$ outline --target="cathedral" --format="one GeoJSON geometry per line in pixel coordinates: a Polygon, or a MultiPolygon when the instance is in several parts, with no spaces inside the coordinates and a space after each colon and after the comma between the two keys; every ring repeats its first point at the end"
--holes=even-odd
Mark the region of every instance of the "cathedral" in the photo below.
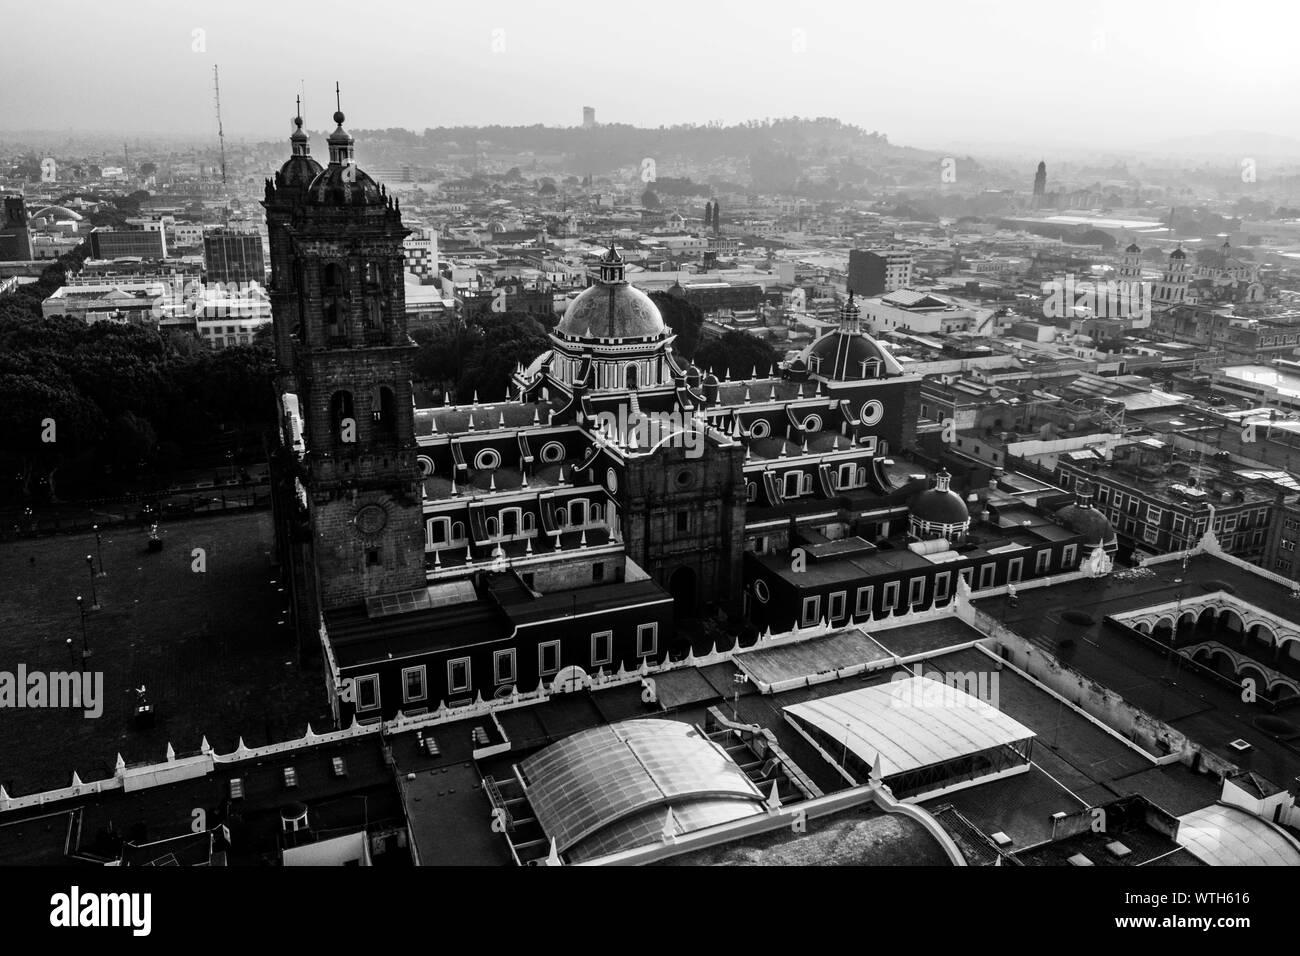
{"type": "MultiPolygon", "coordinates": [[[[852,603],[816,597],[816,617],[832,624],[898,612],[907,600],[942,600],[951,593],[953,563],[975,548],[966,500],[947,483],[895,458],[915,446],[920,382],[863,329],[852,292],[843,301],[838,323],[788,363],[734,380],[697,367],[674,351],[674,336],[651,299],[627,280],[623,258],[612,244],[550,335],[550,349],[515,370],[505,394],[416,409],[410,379],[414,347],[406,332],[400,204],[358,167],[339,111],[324,168],[312,156],[301,118],[295,120],[290,157],[266,185],[280,433],[272,470],[278,561],[292,593],[293,622],[303,653],[321,653],[336,721],[374,720],[535,690],[578,688],[593,676],[655,666],[682,649],[678,623],[709,618],[782,629],[808,622],[815,582],[834,576],[892,580],[852,603]],[[773,566],[800,575],[782,600],[763,581],[773,566]],[[824,565],[825,575],[803,573],[805,560],[824,565]]],[[[1073,559],[1057,534],[1055,556],[1026,570],[1059,570],[1073,559]]],[[[988,559],[1007,577],[1013,555],[988,559]]]]}

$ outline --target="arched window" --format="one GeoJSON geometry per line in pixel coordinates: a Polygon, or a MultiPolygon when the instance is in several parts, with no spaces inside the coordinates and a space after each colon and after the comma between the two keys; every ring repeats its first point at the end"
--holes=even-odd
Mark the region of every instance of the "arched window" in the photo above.
{"type": "Polygon", "coordinates": [[[376,331],[382,328],[382,312],[381,301],[378,296],[367,298],[365,304],[365,315],[366,327],[368,331],[376,331]]]}
{"type": "Polygon", "coordinates": [[[569,523],[576,526],[580,526],[586,524],[587,520],[587,500],[582,500],[571,502],[569,506],[569,523]]]}
{"type": "Polygon", "coordinates": [[[427,542],[429,546],[437,546],[446,544],[448,541],[449,519],[445,518],[435,518],[430,520],[428,527],[428,531],[427,542]]]}
{"type": "Polygon", "coordinates": [[[523,516],[523,528],[526,533],[532,533],[535,529],[535,519],[534,514],[531,512],[525,512],[523,516]]]}
{"type": "Polygon", "coordinates": [[[594,523],[602,520],[602,509],[599,504],[591,505],[590,512],[590,520],[594,523]]]}
{"type": "Polygon", "coordinates": [[[489,537],[495,537],[498,532],[498,524],[497,519],[493,517],[486,518],[486,529],[489,537]]]}
{"type": "Polygon", "coordinates": [[[567,523],[567,513],[564,507],[557,507],[554,512],[555,523],[557,527],[565,527],[567,523]]]}
{"type": "Polygon", "coordinates": [[[393,390],[387,386],[379,386],[376,390],[373,401],[373,409],[372,413],[377,435],[381,437],[394,437],[397,429],[396,412],[396,403],[393,390]]]}
{"type": "Polygon", "coordinates": [[[627,366],[625,374],[625,380],[626,390],[637,390],[638,374],[638,368],[634,363],[627,366]]]}
{"type": "Polygon", "coordinates": [[[345,335],[345,311],[342,303],[336,299],[331,299],[326,302],[325,309],[326,334],[330,337],[337,337],[345,335]]]}
{"type": "Polygon", "coordinates": [[[453,523],[452,527],[451,540],[454,541],[463,541],[465,538],[465,528],[463,522],[458,521],[453,523]]]}
{"type": "Polygon", "coordinates": [[[355,428],[354,403],[352,393],[345,390],[333,393],[330,400],[330,422],[335,441],[356,441],[355,428]]]}
{"type": "Polygon", "coordinates": [[[327,294],[340,295],[344,293],[343,267],[336,263],[328,263],[325,268],[322,279],[322,290],[327,294]]]}

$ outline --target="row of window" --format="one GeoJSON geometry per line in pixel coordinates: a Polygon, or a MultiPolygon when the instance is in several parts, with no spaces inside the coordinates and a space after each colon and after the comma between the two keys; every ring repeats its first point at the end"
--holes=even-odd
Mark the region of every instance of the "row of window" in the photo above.
{"type": "MultiPolygon", "coordinates": [[[[994,585],[997,565],[990,563],[979,567],[979,584],[974,583],[974,568],[965,568],[958,572],[972,590],[987,589],[994,585]]],[[[801,613],[801,626],[814,626],[822,620],[822,600],[820,594],[804,597],[801,613]]],[[[827,604],[827,621],[832,624],[841,623],[846,615],[847,590],[830,594],[827,604]]],[[[854,617],[869,617],[873,615],[874,584],[857,589],[854,617]]],[[[907,607],[916,607],[924,602],[926,578],[922,577],[911,578],[908,584],[907,607]]],[[[950,596],[951,572],[945,571],[935,575],[933,602],[944,601],[950,596]]],[[[890,609],[897,607],[901,583],[893,580],[882,587],[882,609],[890,609]]],[[[1012,583],[1022,580],[1023,558],[1017,556],[1008,563],[1007,582],[1012,583]]],[[[1036,554],[1035,572],[1041,576],[1050,570],[1051,550],[1042,550],[1036,554]]],[[[1076,555],[1076,545],[1067,545],[1063,552],[1062,568],[1072,568],[1076,555]]],[[[763,604],[771,597],[766,584],[760,579],[754,585],[756,595],[763,604]]]]}
{"type": "MultiPolygon", "coordinates": [[[[1140,518],[1145,506],[1145,520],[1152,525],[1160,525],[1164,517],[1164,509],[1146,503],[1137,496],[1114,490],[1113,498],[1109,487],[1103,486],[1098,489],[1097,498],[1099,505],[1112,505],[1110,513],[1113,522],[1124,514],[1140,518]]],[[[1259,508],[1247,513],[1239,513],[1216,519],[1214,530],[1232,532],[1238,529],[1264,525],[1267,521],[1267,509],[1259,508]]],[[[1177,534],[1184,534],[1189,520],[1175,511],[1173,518],[1173,531],[1177,534]]],[[[1205,520],[1199,520],[1195,534],[1204,534],[1205,520]]]]}
{"type": "MultiPolygon", "coordinates": [[[[486,519],[485,526],[489,539],[509,538],[521,535],[530,536],[536,532],[536,516],[534,512],[517,507],[499,509],[497,515],[486,519]]],[[[579,529],[601,524],[604,517],[603,506],[598,503],[589,503],[586,498],[569,502],[568,507],[556,507],[553,516],[557,527],[579,529]]],[[[449,517],[434,517],[426,522],[426,545],[431,548],[464,545],[467,541],[464,521],[454,521],[449,517]]]]}
{"type": "MultiPolygon", "coordinates": [[[[428,704],[427,664],[402,668],[402,702],[403,706],[428,704]]],[[[446,668],[448,693],[453,695],[470,693],[473,686],[471,657],[463,657],[447,661],[446,668]]],[[[517,649],[509,648],[493,652],[493,682],[498,687],[506,687],[517,682],[517,649]]],[[[373,674],[355,678],[357,711],[372,711],[381,708],[379,677],[373,674]]],[[[613,630],[604,630],[590,634],[590,667],[594,669],[613,664],[613,630]]],[[[538,645],[538,670],[541,677],[552,677],[561,670],[561,641],[550,641],[538,645]]],[[[637,658],[656,657],[658,650],[658,622],[637,626],[637,658]]]]}

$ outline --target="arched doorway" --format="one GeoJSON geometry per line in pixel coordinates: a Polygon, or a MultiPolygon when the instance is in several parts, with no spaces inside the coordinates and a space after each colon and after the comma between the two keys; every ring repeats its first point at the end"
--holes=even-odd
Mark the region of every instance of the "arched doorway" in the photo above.
{"type": "Polygon", "coordinates": [[[683,566],[676,569],[670,577],[668,589],[674,600],[674,610],[676,615],[680,617],[694,616],[696,603],[696,576],[694,570],[689,567],[683,566]]]}

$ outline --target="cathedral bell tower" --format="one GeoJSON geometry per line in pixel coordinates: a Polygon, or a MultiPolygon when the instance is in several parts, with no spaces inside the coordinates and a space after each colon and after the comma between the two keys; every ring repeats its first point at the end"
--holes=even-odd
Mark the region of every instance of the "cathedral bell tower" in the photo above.
{"type": "Polygon", "coordinates": [[[322,169],[310,157],[300,118],[296,118],[292,157],[267,188],[265,204],[272,257],[272,307],[280,390],[295,397],[301,421],[300,480],[310,529],[310,561],[321,611],[353,606],[377,595],[420,588],[425,584],[423,517],[417,470],[411,378],[414,345],[407,335],[403,281],[405,229],[397,202],[354,163],[353,138],[343,128],[344,114],[335,112],[336,130],[328,137],[329,164],[322,169]]]}

